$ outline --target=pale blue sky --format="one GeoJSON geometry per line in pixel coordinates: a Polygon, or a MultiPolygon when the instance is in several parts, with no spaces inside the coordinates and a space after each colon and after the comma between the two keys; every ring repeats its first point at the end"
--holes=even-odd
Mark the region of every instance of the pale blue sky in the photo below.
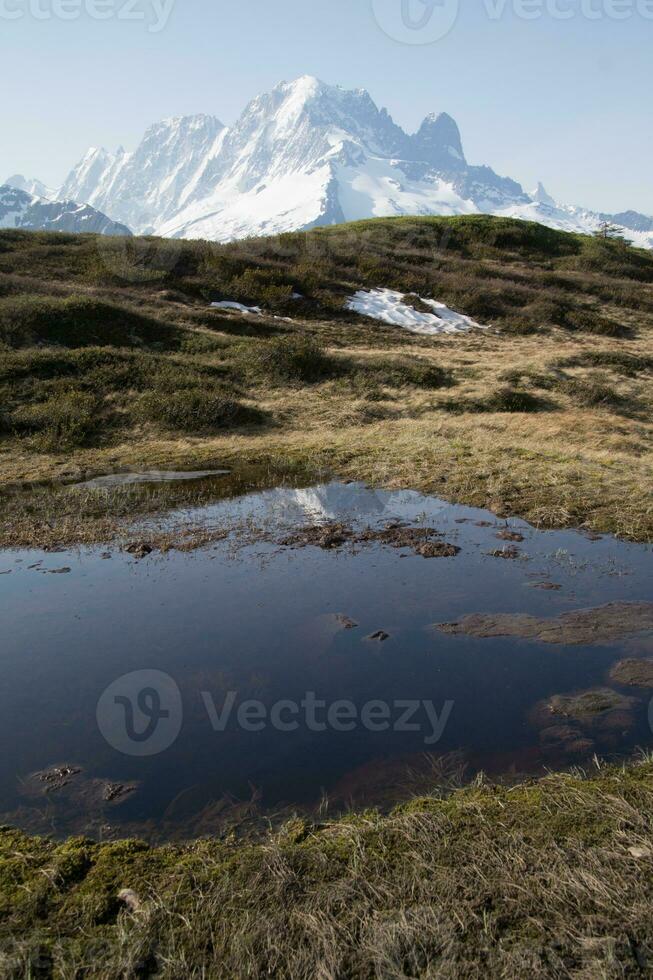
{"type": "MultiPolygon", "coordinates": [[[[77,20],[37,19],[29,8],[52,13],[61,0],[0,0],[0,78],[3,95],[0,105],[0,179],[18,171],[56,185],[90,145],[134,147],[147,125],[168,115],[208,112],[231,124],[250,98],[280,82],[307,73],[346,87],[364,87],[403,127],[413,131],[428,112],[446,110],[458,120],[469,162],[485,163],[531,187],[540,178],[558,200],[613,212],[631,207],[653,214],[653,63],[653,0],[542,0],[541,17],[528,21],[517,15],[516,0],[506,0],[503,16],[493,20],[486,11],[503,0],[461,0],[458,20],[448,35],[434,43],[408,45],[384,34],[373,9],[401,8],[402,0],[176,0],[165,28],[154,34],[141,20],[91,19],[85,5],[99,0],[63,0],[83,7],[77,20]],[[574,15],[562,21],[545,8],[554,3],[574,15]],[[631,14],[626,20],[614,20],[614,10],[631,14]],[[600,12],[598,19],[588,20],[587,10],[600,12]],[[8,21],[5,14],[16,11],[22,15],[8,21]]],[[[154,21],[153,0],[128,0],[154,21]]],[[[126,0],[105,0],[107,12],[121,8],[126,0]]],[[[416,13],[424,11],[423,0],[412,0],[416,13]]]]}

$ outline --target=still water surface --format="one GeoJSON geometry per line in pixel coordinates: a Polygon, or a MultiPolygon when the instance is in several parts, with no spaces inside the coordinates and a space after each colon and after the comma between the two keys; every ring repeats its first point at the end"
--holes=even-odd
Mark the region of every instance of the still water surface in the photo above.
{"type": "Polygon", "coordinates": [[[236,547],[230,539],[190,553],[153,554],[139,560],[116,549],[97,548],[51,554],[32,551],[0,553],[0,600],[2,612],[0,716],[0,821],[40,832],[180,836],[216,831],[231,814],[273,813],[296,807],[315,808],[326,797],[332,807],[390,802],[435,783],[440,758],[495,775],[584,762],[595,753],[616,757],[653,744],[648,718],[649,690],[620,689],[636,702],[628,716],[618,715],[613,726],[577,725],[565,741],[546,737],[537,704],[553,695],[606,686],[611,664],[625,656],[653,656],[653,636],[639,633],[609,646],[553,646],[516,638],[481,639],[433,632],[429,626],[478,612],[530,613],[544,618],[613,601],[652,600],[652,549],[574,532],[541,532],[513,519],[509,528],[524,535],[515,561],[490,556],[506,523],[485,512],[451,505],[411,492],[384,492],[334,483],[306,490],[282,489],[247,495],[184,515],[189,520],[265,527],[268,537],[281,539],[289,528],[334,520],[375,528],[395,519],[434,528],[461,550],[457,557],[426,559],[405,549],[380,545],[289,548],[261,539],[236,547]],[[138,670],[168,676],[161,691],[151,679],[139,691],[119,679],[138,670]],[[173,744],[148,754],[145,726],[161,721],[160,743],[172,732],[173,744]],[[400,701],[420,705],[399,731],[400,701]],[[329,706],[347,700],[335,726],[324,721],[329,706]],[[234,705],[222,732],[214,729],[226,699],[234,705]],[[309,718],[301,703],[313,697],[326,705],[309,718]],[[129,722],[141,739],[132,753],[124,731],[129,722]],[[237,710],[246,700],[258,702],[242,725],[237,710]],[[380,631],[389,635],[384,641],[366,638],[380,631]],[[276,704],[278,724],[272,725],[269,714],[276,704]],[[537,588],[543,581],[557,585],[559,590],[537,588]],[[41,779],[53,767],[71,767],[41,779]]]}

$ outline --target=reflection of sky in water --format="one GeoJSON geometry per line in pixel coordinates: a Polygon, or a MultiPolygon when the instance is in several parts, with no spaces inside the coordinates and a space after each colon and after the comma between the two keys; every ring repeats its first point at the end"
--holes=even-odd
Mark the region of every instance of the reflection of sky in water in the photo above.
{"type": "MultiPolygon", "coordinates": [[[[410,492],[379,492],[357,485],[331,484],[307,490],[271,490],[185,514],[193,520],[281,525],[341,520],[374,525],[396,519],[430,525],[463,550],[456,559],[426,560],[402,550],[375,546],[335,551],[278,548],[261,543],[234,553],[226,542],[192,554],[154,555],[140,562],[112,550],[111,560],[102,559],[103,548],[61,553],[13,552],[0,555],[2,617],[0,713],[0,819],[41,830],[92,829],[106,822],[133,830],[143,821],[186,821],[228,793],[240,799],[260,795],[263,806],[316,803],[324,789],[334,800],[387,798],[400,792],[406,772],[423,766],[426,752],[461,752],[474,769],[533,771],[581,760],[542,747],[533,708],[552,694],[606,685],[610,664],[624,655],[653,655],[653,638],[641,634],[611,647],[554,647],[512,639],[485,640],[429,633],[427,626],[475,612],[527,612],[546,617],[615,600],[651,600],[651,548],[605,539],[595,541],[575,532],[537,532],[518,520],[509,522],[527,538],[519,547],[528,560],[506,561],[488,556],[504,523],[485,512],[454,506],[410,492]],[[209,692],[219,706],[229,690],[271,706],[279,698],[301,699],[308,690],[329,701],[347,697],[359,706],[370,700],[431,699],[439,711],[448,699],[456,704],[440,744],[426,750],[423,733],[244,732],[232,726],[218,735],[211,729],[200,692],[209,692]],[[123,757],[101,739],[94,717],[99,696],[121,674],[144,669],[166,671],[182,691],[184,724],[177,742],[165,752],[148,760],[123,757]],[[18,780],[34,771],[65,762],[79,763],[86,779],[138,780],[142,788],[119,808],[112,809],[90,797],[78,797],[65,809],[63,796],[29,796],[18,780]],[[386,644],[365,643],[364,637],[382,628],[391,635],[386,644]],[[353,618],[359,628],[343,631],[334,620],[338,612],[353,618]],[[559,592],[543,592],[532,586],[547,579],[562,586],[559,592]],[[72,570],[59,576],[46,573],[64,566],[72,570]]],[[[646,692],[629,691],[639,701],[631,719],[619,719],[615,729],[583,731],[597,752],[623,754],[650,743],[646,692]]]]}

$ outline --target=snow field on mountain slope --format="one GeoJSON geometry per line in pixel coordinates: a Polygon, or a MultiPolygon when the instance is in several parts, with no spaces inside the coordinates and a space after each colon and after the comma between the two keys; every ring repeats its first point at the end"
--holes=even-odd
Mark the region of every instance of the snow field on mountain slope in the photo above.
{"type": "Polygon", "coordinates": [[[477,323],[469,317],[451,310],[444,304],[434,300],[419,299],[434,310],[433,314],[420,312],[404,302],[405,297],[402,293],[388,289],[381,288],[368,291],[360,290],[347,302],[347,308],[362,315],[390,325],[402,327],[414,333],[427,335],[448,334],[469,331],[473,329],[488,329],[477,323]]]}
{"type": "Polygon", "coordinates": [[[408,179],[398,163],[376,158],[368,158],[357,168],[341,166],[337,169],[338,199],[346,221],[364,220],[373,217],[388,217],[398,215],[455,215],[476,213],[477,209],[472,201],[466,201],[457,194],[450,183],[443,180],[420,181],[408,179]]]}

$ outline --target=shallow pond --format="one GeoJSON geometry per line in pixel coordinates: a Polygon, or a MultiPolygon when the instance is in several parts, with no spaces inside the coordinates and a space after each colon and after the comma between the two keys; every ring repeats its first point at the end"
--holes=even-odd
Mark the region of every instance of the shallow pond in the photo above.
{"type": "Polygon", "coordinates": [[[225,538],[197,550],[136,557],[111,547],[52,553],[0,552],[3,684],[0,693],[0,821],[58,835],[77,831],[96,835],[191,836],[295,809],[387,804],[432,787],[456,772],[515,775],[586,762],[594,755],[623,756],[652,743],[648,687],[624,687],[609,677],[613,664],[624,658],[653,657],[653,622],[619,623],[607,634],[567,636],[554,643],[520,628],[499,637],[440,630],[433,624],[464,623],[469,614],[525,613],[544,621],[608,603],[652,602],[652,549],[574,532],[539,532],[526,524],[408,492],[375,492],[361,485],[329,484],[305,490],[283,489],[251,494],[183,514],[183,520],[225,528],[225,538]],[[596,689],[612,691],[615,700],[593,713],[553,709],[550,698],[596,689]],[[422,557],[420,536],[393,536],[399,522],[424,530],[429,541],[451,545],[450,557],[422,557]],[[338,523],[330,538],[300,530],[338,523]]]}

